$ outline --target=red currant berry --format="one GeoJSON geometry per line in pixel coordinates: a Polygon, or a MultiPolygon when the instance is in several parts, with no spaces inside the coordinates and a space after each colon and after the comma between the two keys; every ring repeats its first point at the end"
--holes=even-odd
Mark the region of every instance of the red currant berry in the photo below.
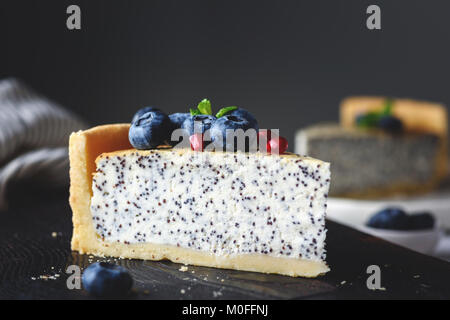
{"type": "Polygon", "coordinates": [[[203,151],[204,146],[203,141],[203,135],[200,133],[196,133],[189,137],[189,138],[191,149],[195,151],[203,151]]]}
{"type": "Polygon", "coordinates": [[[275,138],[271,138],[267,144],[267,149],[268,153],[275,154],[282,154],[287,150],[288,146],[288,140],[283,137],[277,137],[275,138]]]}

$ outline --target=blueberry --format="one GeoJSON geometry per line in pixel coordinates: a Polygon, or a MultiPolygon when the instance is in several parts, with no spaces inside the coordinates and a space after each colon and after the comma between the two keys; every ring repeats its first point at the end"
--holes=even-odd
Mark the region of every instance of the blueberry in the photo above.
{"type": "MultiPolygon", "coordinates": [[[[171,122],[171,134],[174,130],[182,128],[184,121],[191,117],[191,113],[176,113],[168,115],[171,122]]],[[[183,128],[183,133],[184,138],[180,137],[179,138],[179,134],[177,135],[178,139],[175,138],[175,136],[173,137],[174,141],[172,141],[172,135],[168,141],[168,143],[172,145],[172,146],[176,146],[181,141],[186,142],[186,146],[181,146],[184,147],[188,147],[189,145],[188,140],[189,136],[186,129],[185,131],[183,128]],[[181,140],[184,139],[186,140],[181,140]]]]}
{"type": "Polygon", "coordinates": [[[220,117],[211,127],[211,139],[214,143],[216,149],[226,151],[226,150],[231,151],[231,150],[235,151],[238,149],[244,151],[240,148],[244,146],[237,142],[237,137],[227,139],[227,130],[233,130],[241,129],[245,132],[249,129],[255,129],[255,134],[248,137],[250,138],[245,138],[245,151],[249,150],[250,145],[257,147],[257,131],[258,129],[256,124],[243,117],[231,115],[227,114],[227,115],[220,117]]]}
{"type": "Polygon", "coordinates": [[[378,127],[384,130],[385,131],[392,133],[400,133],[403,129],[403,124],[401,120],[393,116],[387,115],[381,117],[378,121],[378,127]]]}
{"type": "Polygon", "coordinates": [[[183,129],[187,130],[187,131],[190,137],[191,136],[195,133],[203,133],[211,128],[212,124],[216,122],[216,117],[215,117],[211,115],[193,115],[195,116],[191,116],[184,121],[182,127],[183,129]]]}
{"type": "Polygon", "coordinates": [[[134,281],[126,269],[120,266],[104,262],[97,262],[92,264],[83,272],[82,278],[83,288],[96,297],[117,297],[126,295],[131,289],[134,281]]]}
{"type": "Polygon", "coordinates": [[[169,119],[170,119],[173,125],[174,129],[181,128],[185,120],[191,117],[190,113],[176,113],[169,115],[169,119]]]}
{"type": "Polygon", "coordinates": [[[374,228],[380,229],[401,230],[406,230],[408,227],[408,215],[403,210],[398,208],[393,207],[391,208],[386,208],[378,212],[371,217],[367,223],[367,226],[374,228]]]}
{"type": "Polygon", "coordinates": [[[155,107],[148,106],[143,108],[142,108],[137,111],[134,115],[131,122],[132,123],[134,122],[144,114],[148,112],[155,111],[159,111],[161,110],[155,107]]]}
{"type": "Polygon", "coordinates": [[[226,115],[229,115],[242,117],[246,119],[247,119],[251,126],[257,130],[259,129],[258,123],[256,119],[250,112],[245,109],[241,108],[237,108],[239,109],[234,110],[226,115]]]}
{"type": "Polygon", "coordinates": [[[165,141],[170,140],[172,129],[172,125],[167,115],[158,110],[154,111],[150,111],[139,116],[132,124],[129,130],[129,142],[137,149],[149,149],[156,148],[157,146],[165,143],[165,141]]]}
{"type": "Polygon", "coordinates": [[[422,230],[431,229],[433,228],[435,224],[435,220],[432,214],[431,214],[427,212],[420,212],[422,213],[418,213],[410,215],[409,218],[408,229],[411,230],[422,230]]]}

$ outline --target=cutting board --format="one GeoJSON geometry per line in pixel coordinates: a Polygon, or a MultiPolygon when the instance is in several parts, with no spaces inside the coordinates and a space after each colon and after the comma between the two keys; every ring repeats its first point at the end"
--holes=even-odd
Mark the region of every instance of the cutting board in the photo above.
{"type": "Polygon", "coordinates": [[[71,226],[71,212],[67,202],[67,194],[52,193],[30,199],[20,199],[7,211],[0,214],[2,221],[0,225],[0,299],[88,299],[92,298],[83,290],[68,290],[66,284],[68,275],[64,272],[69,265],[76,265],[83,268],[96,261],[110,261],[121,265],[129,270],[135,281],[133,292],[128,298],[133,299],[348,299],[425,298],[450,298],[450,263],[416,253],[354,230],[335,222],[327,221],[328,233],[327,243],[328,259],[331,270],[327,275],[314,279],[294,278],[284,276],[189,266],[186,272],[179,271],[180,265],[166,261],[125,260],[90,257],[70,250],[71,226]],[[371,265],[378,265],[381,270],[381,285],[385,290],[368,290],[366,283],[369,276],[366,269],[371,265]]]}

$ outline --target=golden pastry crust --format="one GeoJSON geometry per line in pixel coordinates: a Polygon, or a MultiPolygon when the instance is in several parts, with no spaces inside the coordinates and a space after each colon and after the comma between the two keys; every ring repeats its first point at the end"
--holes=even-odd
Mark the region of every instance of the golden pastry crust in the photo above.
{"type": "MultiPolygon", "coordinates": [[[[81,253],[125,258],[132,258],[150,260],[158,260],[167,259],[178,263],[268,273],[275,273],[292,276],[315,277],[330,271],[325,262],[302,259],[272,257],[263,255],[249,254],[242,254],[230,256],[218,256],[205,252],[172,246],[148,243],[138,244],[109,243],[101,239],[95,232],[90,209],[90,203],[92,195],[92,175],[96,169],[95,162],[97,158],[120,154],[125,155],[132,152],[138,152],[144,154],[152,151],[138,151],[132,148],[128,141],[129,124],[116,124],[96,127],[86,131],[80,131],[72,134],[69,141],[70,171],[71,184],[70,189],[70,203],[73,213],[73,223],[74,227],[72,241],[72,249],[81,253]]],[[[293,154],[287,154],[286,157],[300,157],[293,154]]],[[[179,152],[188,152],[181,148],[179,152]]]]}
{"type": "Polygon", "coordinates": [[[88,130],[75,132],[71,134],[69,141],[70,179],[70,196],[69,200],[73,213],[72,219],[74,228],[72,239],[72,249],[82,252],[84,248],[96,243],[95,233],[90,214],[90,201],[92,194],[92,174],[96,169],[95,159],[102,153],[123,149],[128,149],[132,147],[128,140],[128,136],[129,124],[116,124],[108,125],[98,126],[88,130]]]}

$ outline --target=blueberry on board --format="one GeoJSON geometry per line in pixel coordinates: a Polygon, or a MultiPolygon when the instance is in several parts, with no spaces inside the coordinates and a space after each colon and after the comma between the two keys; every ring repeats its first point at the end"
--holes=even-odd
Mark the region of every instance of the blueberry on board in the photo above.
{"type": "Polygon", "coordinates": [[[403,124],[401,120],[393,116],[389,115],[385,115],[380,118],[377,125],[379,128],[387,132],[394,133],[400,133],[403,129],[403,124]]]}
{"type": "Polygon", "coordinates": [[[150,149],[155,148],[159,145],[164,144],[164,142],[170,139],[172,126],[169,117],[157,109],[156,111],[150,111],[141,115],[131,125],[129,132],[129,142],[137,149],[150,149]]]}
{"type": "Polygon", "coordinates": [[[416,213],[409,216],[409,224],[408,229],[411,230],[424,230],[431,229],[433,228],[435,224],[435,220],[432,214],[428,212],[419,212],[421,213],[416,213]]]}
{"type": "Polygon", "coordinates": [[[183,123],[182,128],[188,131],[189,136],[191,136],[195,133],[203,133],[211,128],[212,124],[216,122],[216,117],[211,115],[195,115],[188,117],[183,123]]]}
{"type": "Polygon", "coordinates": [[[258,128],[256,124],[243,117],[231,115],[228,114],[217,119],[211,127],[211,139],[214,143],[216,150],[229,151],[248,151],[250,146],[257,147],[257,140],[258,128]],[[238,137],[232,136],[237,129],[242,129],[244,133],[249,129],[254,129],[254,134],[250,134],[248,138],[243,136],[239,138],[246,139],[238,142],[238,137]],[[227,134],[229,135],[227,139],[227,134]]]}
{"type": "Polygon", "coordinates": [[[227,114],[228,115],[236,116],[245,118],[246,119],[247,119],[251,126],[257,130],[259,129],[258,123],[256,119],[250,112],[245,109],[241,108],[237,108],[239,109],[234,110],[227,114]]]}
{"type": "Polygon", "coordinates": [[[181,128],[185,120],[191,117],[190,113],[175,113],[169,115],[169,119],[170,119],[172,123],[174,128],[181,128]]]}
{"type": "Polygon", "coordinates": [[[371,217],[367,223],[367,226],[374,228],[380,229],[401,230],[407,230],[409,222],[408,216],[405,211],[399,208],[391,207],[393,208],[386,208],[378,212],[371,217]]]}
{"type": "Polygon", "coordinates": [[[117,265],[104,262],[98,262],[91,264],[83,273],[82,278],[83,288],[96,297],[117,297],[124,296],[131,290],[133,283],[133,279],[126,269],[117,265]]]}
{"type": "Polygon", "coordinates": [[[155,111],[160,111],[160,109],[151,106],[147,106],[147,107],[142,108],[137,111],[134,115],[131,122],[132,123],[134,122],[144,114],[148,112],[155,111]]]}

